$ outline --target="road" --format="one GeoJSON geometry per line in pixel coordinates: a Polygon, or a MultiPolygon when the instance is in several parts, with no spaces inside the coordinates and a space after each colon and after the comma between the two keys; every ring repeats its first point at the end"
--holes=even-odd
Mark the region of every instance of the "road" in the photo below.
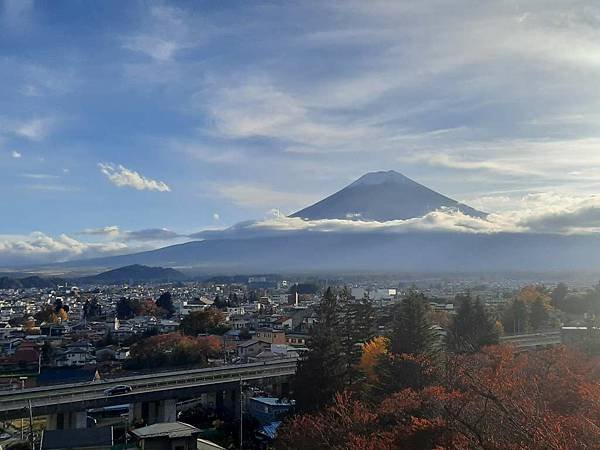
{"type": "Polygon", "coordinates": [[[297,363],[295,357],[280,360],[194,370],[161,372],[148,375],[140,375],[86,383],[64,384],[54,386],[31,388],[0,393],[0,419],[18,418],[28,409],[30,401],[35,416],[54,411],[81,410],[97,407],[136,402],[145,399],[182,398],[186,393],[206,387],[238,383],[240,379],[246,381],[294,375],[297,363]],[[108,388],[119,385],[127,385],[132,387],[132,392],[125,394],[108,396],[103,392],[108,388]]]}
{"type": "Polygon", "coordinates": [[[500,343],[509,344],[513,345],[518,348],[522,349],[560,345],[562,342],[561,331],[547,331],[547,332],[502,336],[500,339],[500,343]]]}

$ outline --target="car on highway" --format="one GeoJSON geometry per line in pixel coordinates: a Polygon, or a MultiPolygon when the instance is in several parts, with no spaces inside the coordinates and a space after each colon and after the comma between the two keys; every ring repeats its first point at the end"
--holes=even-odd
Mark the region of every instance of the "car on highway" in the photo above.
{"type": "Polygon", "coordinates": [[[127,385],[118,385],[107,389],[103,391],[106,396],[120,395],[129,393],[133,390],[131,386],[127,385]]]}

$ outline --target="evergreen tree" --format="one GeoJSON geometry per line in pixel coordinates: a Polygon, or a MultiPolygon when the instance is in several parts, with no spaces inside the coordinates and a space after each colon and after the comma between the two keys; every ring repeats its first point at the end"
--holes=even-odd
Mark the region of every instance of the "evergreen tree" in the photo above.
{"type": "Polygon", "coordinates": [[[161,308],[167,312],[167,317],[172,317],[175,312],[175,308],[172,300],[172,296],[170,292],[163,292],[156,301],[156,306],[161,308]]]}
{"type": "Polygon", "coordinates": [[[448,330],[447,343],[449,350],[455,352],[475,352],[480,350],[484,346],[494,344],[498,342],[498,334],[494,323],[487,314],[479,298],[474,302],[469,294],[462,296],[457,296],[456,300],[460,302],[458,310],[448,330]]]}
{"type": "Polygon", "coordinates": [[[479,297],[478,297],[474,304],[474,312],[476,329],[477,341],[479,348],[486,346],[498,344],[499,340],[499,333],[495,321],[486,311],[479,297]]]}
{"type": "Polygon", "coordinates": [[[433,328],[428,316],[428,309],[427,298],[421,293],[412,290],[403,301],[398,309],[393,321],[392,327],[393,327],[390,339],[390,352],[396,354],[432,354],[436,352],[439,339],[438,333],[433,328]]]}
{"type": "Polygon", "coordinates": [[[427,298],[421,293],[412,290],[398,308],[392,323],[392,331],[389,341],[388,352],[380,357],[376,364],[376,381],[372,387],[372,393],[376,396],[385,396],[406,388],[420,389],[430,382],[430,375],[423,369],[422,358],[432,361],[438,350],[439,336],[429,320],[427,298]]]}
{"type": "Polygon", "coordinates": [[[517,298],[506,306],[502,318],[502,323],[505,331],[516,334],[525,332],[529,330],[529,316],[527,306],[525,302],[517,298]]]}
{"type": "Polygon", "coordinates": [[[135,315],[135,302],[129,298],[123,297],[117,302],[116,309],[116,314],[119,320],[125,320],[133,318],[135,315]]]}
{"type": "Polygon", "coordinates": [[[228,306],[228,302],[218,294],[215,297],[213,305],[214,305],[214,307],[220,310],[225,310],[227,307],[228,306]]]}
{"type": "Polygon", "coordinates": [[[559,283],[553,290],[551,294],[552,303],[555,308],[561,308],[568,294],[568,287],[563,283],[559,283]]]}
{"type": "Polygon", "coordinates": [[[362,355],[362,346],[374,337],[374,311],[368,299],[353,300],[347,291],[343,291],[341,295],[342,304],[340,330],[340,335],[342,344],[344,373],[344,381],[346,385],[351,386],[357,383],[364,375],[359,367],[362,355]]]}
{"type": "Polygon", "coordinates": [[[547,325],[550,317],[545,303],[541,298],[537,298],[531,305],[529,317],[529,321],[533,330],[538,330],[542,328],[547,325]]]}
{"type": "Polygon", "coordinates": [[[340,305],[337,297],[330,287],[328,288],[317,310],[318,320],[311,329],[311,333],[307,345],[309,350],[305,358],[299,362],[298,369],[292,384],[297,412],[310,412],[318,410],[331,401],[335,393],[343,388],[343,379],[344,367],[342,355],[342,345],[339,333],[340,305]]]}

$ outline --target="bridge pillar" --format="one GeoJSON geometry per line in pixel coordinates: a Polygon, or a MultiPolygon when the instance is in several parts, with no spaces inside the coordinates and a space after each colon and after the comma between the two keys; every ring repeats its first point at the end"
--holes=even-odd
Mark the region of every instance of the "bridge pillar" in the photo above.
{"type": "Polygon", "coordinates": [[[157,417],[157,422],[174,422],[177,420],[176,399],[166,399],[158,402],[157,417]]]}
{"type": "Polygon", "coordinates": [[[133,403],[129,405],[128,420],[130,424],[135,425],[144,423],[144,420],[142,410],[142,403],[133,403]]]}
{"type": "Polygon", "coordinates": [[[222,414],[224,410],[224,397],[223,392],[224,391],[220,390],[215,392],[215,409],[217,412],[217,414],[222,414]]]}
{"type": "Polygon", "coordinates": [[[232,388],[234,389],[229,389],[224,392],[223,406],[226,411],[236,417],[239,416],[240,410],[239,392],[239,388],[232,388]]]}
{"type": "Polygon", "coordinates": [[[87,411],[76,411],[72,412],[65,412],[52,414],[47,417],[47,429],[51,430],[74,429],[80,429],[87,428],[87,411]]]}
{"type": "Polygon", "coordinates": [[[129,405],[129,421],[133,424],[139,424],[150,425],[155,423],[168,422],[174,422],[177,420],[176,399],[165,399],[167,400],[142,402],[129,405]]]}

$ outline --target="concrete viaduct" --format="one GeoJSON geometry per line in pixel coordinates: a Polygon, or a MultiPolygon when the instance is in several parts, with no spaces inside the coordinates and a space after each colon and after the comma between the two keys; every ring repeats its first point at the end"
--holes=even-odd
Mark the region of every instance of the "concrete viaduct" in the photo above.
{"type": "Polygon", "coordinates": [[[48,429],[85,428],[87,423],[87,409],[130,404],[129,415],[131,423],[142,418],[146,424],[175,421],[177,401],[198,397],[207,393],[214,394],[216,404],[234,410],[239,404],[239,393],[241,382],[263,380],[271,384],[275,391],[285,391],[288,378],[296,372],[297,361],[294,357],[280,360],[203,369],[180,371],[160,372],[148,375],[140,375],[86,383],[66,384],[44,387],[39,387],[0,393],[0,420],[9,420],[24,417],[35,416],[48,415],[48,429]],[[131,386],[132,392],[110,396],[105,394],[106,389],[122,385],[131,386]]]}

